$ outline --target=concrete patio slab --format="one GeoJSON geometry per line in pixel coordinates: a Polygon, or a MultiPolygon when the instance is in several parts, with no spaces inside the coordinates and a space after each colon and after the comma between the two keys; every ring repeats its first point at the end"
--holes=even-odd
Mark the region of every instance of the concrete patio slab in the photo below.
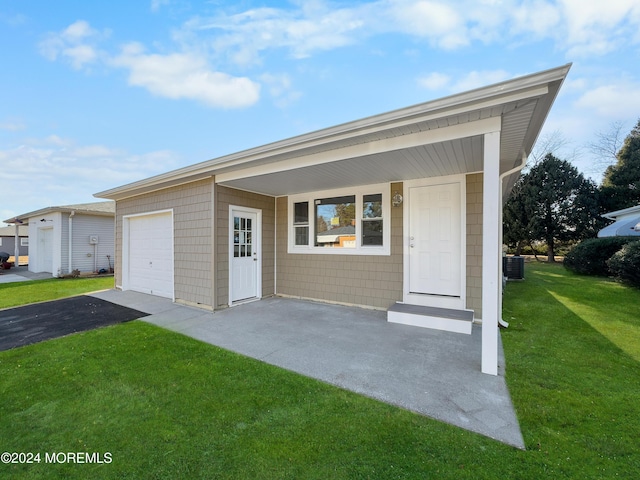
{"type": "Polygon", "coordinates": [[[471,336],[386,322],[386,312],[275,297],[245,304],[213,313],[194,308],[179,306],[168,300],[128,291],[111,290],[94,294],[100,298],[152,314],[143,320],[206,342],[436,419],[486,436],[518,448],[524,448],[524,442],[504,377],[504,357],[500,343],[499,376],[481,374],[481,327],[474,326],[471,336]]]}

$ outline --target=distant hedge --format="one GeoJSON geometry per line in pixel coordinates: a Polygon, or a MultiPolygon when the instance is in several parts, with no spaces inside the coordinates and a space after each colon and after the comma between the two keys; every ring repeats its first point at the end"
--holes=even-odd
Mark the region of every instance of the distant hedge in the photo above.
{"type": "Polygon", "coordinates": [[[565,255],[564,262],[564,266],[575,273],[590,275],[608,276],[612,274],[608,264],[608,260],[628,243],[638,241],[638,237],[605,237],[586,240],[577,245],[565,255]]]}
{"type": "Polygon", "coordinates": [[[614,276],[623,282],[640,288],[640,241],[635,241],[626,244],[617,252],[612,256],[608,262],[609,269],[614,276]]]}

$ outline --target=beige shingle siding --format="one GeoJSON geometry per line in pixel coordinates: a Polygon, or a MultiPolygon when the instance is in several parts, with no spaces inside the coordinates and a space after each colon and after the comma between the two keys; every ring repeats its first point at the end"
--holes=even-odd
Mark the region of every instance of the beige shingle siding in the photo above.
{"type": "MultiPolygon", "coordinates": [[[[328,301],[353,304],[385,309],[397,301],[402,301],[403,273],[402,247],[403,223],[402,207],[391,207],[391,256],[295,254],[287,254],[288,230],[288,197],[277,198],[277,293],[281,294],[328,301]]],[[[402,192],[402,183],[391,185],[391,196],[395,190],[402,192]]]]}
{"type": "Polygon", "coordinates": [[[212,237],[211,233],[212,217],[212,180],[207,179],[123,200],[117,202],[116,217],[116,285],[122,285],[122,216],[172,209],[174,221],[174,287],[176,300],[211,306],[213,296],[212,273],[212,237]]]}
{"type": "Polygon", "coordinates": [[[228,284],[229,266],[228,262],[229,248],[229,205],[253,208],[262,210],[262,297],[274,295],[274,251],[275,199],[271,197],[217,185],[216,190],[216,295],[216,308],[223,308],[228,306],[229,298],[228,284]]]}
{"type": "Polygon", "coordinates": [[[467,202],[466,206],[467,210],[467,282],[466,293],[467,297],[466,301],[468,309],[474,310],[475,314],[475,318],[481,318],[482,314],[482,226],[483,217],[482,212],[483,180],[483,174],[472,174],[466,176],[467,202]]]}

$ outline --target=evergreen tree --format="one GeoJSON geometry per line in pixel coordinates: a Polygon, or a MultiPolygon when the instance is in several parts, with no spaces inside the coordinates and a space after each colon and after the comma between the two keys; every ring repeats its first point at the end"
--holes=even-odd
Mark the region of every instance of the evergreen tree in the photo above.
{"type": "Polygon", "coordinates": [[[601,192],[603,211],[615,211],[640,204],[640,119],[637,124],[626,138],[623,145],[617,154],[617,163],[607,168],[605,172],[600,192],[601,192]]]}
{"type": "Polygon", "coordinates": [[[521,178],[504,208],[504,239],[509,243],[530,243],[534,240],[541,240],[546,243],[549,263],[555,261],[555,249],[558,241],[578,240],[593,237],[601,224],[599,218],[597,188],[593,182],[584,178],[582,174],[568,162],[557,158],[551,154],[547,155],[521,178]]]}

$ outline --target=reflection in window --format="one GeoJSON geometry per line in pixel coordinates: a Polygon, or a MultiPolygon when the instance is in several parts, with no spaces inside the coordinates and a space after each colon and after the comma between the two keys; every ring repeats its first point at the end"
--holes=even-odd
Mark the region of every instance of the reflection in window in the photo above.
{"type": "Polygon", "coordinates": [[[309,202],[299,202],[294,204],[294,241],[296,246],[306,246],[309,242],[309,202]]]}
{"type": "Polygon", "coordinates": [[[382,201],[382,194],[363,195],[362,228],[362,246],[383,246],[383,224],[382,201]]]}
{"type": "Polygon", "coordinates": [[[355,195],[344,196],[327,198],[315,200],[315,219],[316,223],[315,240],[314,244],[319,247],[356,248],[355,215],[355,195]]]}
{"type": "Polygon", "coordinates": [[[234,217],[234,257],[250,257],[252,254],[252,221],[250,218],[234,217]]]}

